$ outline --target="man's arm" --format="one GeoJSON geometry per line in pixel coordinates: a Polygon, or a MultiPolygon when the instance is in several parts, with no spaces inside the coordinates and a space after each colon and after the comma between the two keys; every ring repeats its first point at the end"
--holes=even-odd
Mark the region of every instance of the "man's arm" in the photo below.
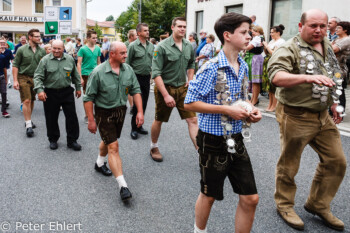
{"type": "Polygon", "coordinates": [[[283,87],[287,87],[287,88],[291,87],[305,83],[314,83],[331,87],[335,85],[335,83],[331,79],[326,76],[322,75],[315,75],[293,74],[283,71],[278,71],[275,75],[272,80],[272,84],[276,86],[283,87]]]}
{"type": "Polygon", "coordinates": [[[34,87],[33,89],[38,95],[39,100],[43,101],[45,102],[47,97],[45,92],[44,91],[44,86],[43,82],[46,76],[45,73],[45,69],[46,69],[44,60],[42,59],[39,63],[39,64],[36,70],[35,70],[33,79],[34,83],[34,87]]]}
{"type": "Polygon", "coordinates": [[[97,63],[98,65],[102,63],[101,62],[100,56],[98,56],[97,61],[97,63]]]}
{"type": "Polygon", "coordinates": [[[97,130],[97,128],[93,113],[93,102],[91,101],[86,101],[88,102],[84,102],[84,107],[86,115],[88,118],[88,129],[91,133],[95,134],[97,130]]]}
{"type": "Polygon", "coordinates": [[[78,99],[81,95],[81,86],[82,88],[80,76],[77,70],[77,66],[76,68],[73,58],[72,60],[73,65],[72,76],[72,81],[75,86],[76,92],[76,96],[78,99]]]}
{"type": "Polygon", "coordinates": [[[7,69],[5,68],[3,68],[4,75],[5,79],[5,83],[7,83],[8,82],[7,77],[7,69]]]}
{"type": "Polygon", "coordinates": [[[77,69],[80,77],[81,83],[82,86],[84,83],[83,79],[82,78],[81,68],[82,64],[83,57],[79,56],[78,55],[77,69]]]}
{"type": "Polygon", "coordinates": [[[194,73],[194,69],[188,69],[187,71],[188,83],[187,81],[186,85],[187,87],[189,83],[192,79],[193,80],[194,73]]]}
{"type": "Polygon", "coordinates": [[[133,95],[134,104],[136,105],[137,111],[136,120],[136,124],[138,128],[142,126],[144,122],[144,117],[143,113],[142,100],[141,94],[138,93],[138,94],[133,95]]]}
{"type": "Polygon", "coordinates": [[[162,95],[167,106],[170,107],[175,107],[176,105],[176,103],[173,97],[170,95],[169,94],[165,87],[164,83],[161,76],[157,76],[154,80],[156,84],[157,88],[162,95]]]}

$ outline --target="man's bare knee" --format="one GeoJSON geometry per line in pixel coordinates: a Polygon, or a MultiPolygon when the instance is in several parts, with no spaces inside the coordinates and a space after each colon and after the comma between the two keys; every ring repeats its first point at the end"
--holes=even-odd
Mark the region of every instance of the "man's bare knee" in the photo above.
{"type": "Polygon", "coordinates": [[[240,195],[239,198],[240,198],[239,201],[243,208],[253,208],[251,207],[255,208],[257,205],[259,201],[259,197],[258,194],[253,194],[255,195],[240,195]]]}
{"type": "Polygon", "coordinates": [[[108,144],[107,148],[108,146],[108,152],[118,152],[119,148],[119,146],[118,141],[115,141],[115,142],[108,144]]]}
{"type": "Polygon", "coordinates": [[[27,99],[23,101],[23,104],[25,105],[29,105],[33,102],[31,100],[27,99]]]}
{"type": "Polygon", "coordinates": [[[197,124],[197,117],[194,117],[190,118],[186,118],[186,122],[189,124],[197,124]]]}
{"type": "Polygon", "coordinates": [[[215,199],[214,197],[210,197],[205,195],[206,194],[200,193],[200,198],[204,201],[212,205],[214,203],[215,199]]]}

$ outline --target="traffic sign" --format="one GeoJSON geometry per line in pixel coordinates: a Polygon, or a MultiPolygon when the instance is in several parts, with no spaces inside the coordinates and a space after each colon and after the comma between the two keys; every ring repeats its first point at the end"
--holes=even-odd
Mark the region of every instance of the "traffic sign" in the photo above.
{"type": "Polygon", "coordinates": [[[58,21],[59,13],[58,9],[57,7],[47,6],[45,8],[45,21],[58,21]]]}
{"type": "Polygon", "coordinates": [[[59,34],[68,34],[68,35],[72,34],[72,21],[60,21],[59,24],[59,34]]]}
{"type": "Polygon", "coordinates": [[[58,34],[58,22],[56,21],[46,21],[45,24],[45,35],[54,35],[58,34]]]}
{"type": "Polygon", "coordinates": [[[62,20],[72,20],[72,7],[60,7],[60,15],[59,19],[62,20]]]}

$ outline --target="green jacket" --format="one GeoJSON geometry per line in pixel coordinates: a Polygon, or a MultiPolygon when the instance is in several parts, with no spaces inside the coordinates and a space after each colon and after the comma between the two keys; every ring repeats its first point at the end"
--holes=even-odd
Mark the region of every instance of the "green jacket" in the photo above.
{"type": "Polygon", "coordinates": [[[148,41],[146,41],[146,47],[144,47],[141,43],[139,39],[137,39],[137,40],[131,43],[128,47],[127,57],[126,62],[128,64],[133,68],[135,73],[139,75],[150,75],[152,67],[152,59],[154,48],[153,44],[148,41]]]}
{"type": "Polygon", "coordinates": [[[123,63],[120,68],[120,74],[118,75],[113,71],[110,65],[109,59],[95,68],[88,79],[86,91],[83,101],[86,102],[90,101],[94,102],[96,106],[107,109],[109,109],[121,106],[125,106],[128,98],[128,94],[135,95],[133,94],[141,93],[138,81],[134,72],[132,68],[127,64],[123,63]]]}
{"type": "Polygon", "coordinates": [[[195,61],[193,48],[190,42],[184,39],[182,41],[182,50],[181,52],[175,43],[172,34],[170,37],[160,42],[156,47],[154,53],[152,67],[152,77],[153,79],[159,76],[161,76],[164,83],[165,84],[170,86],[177,87],[184,85],[186,82],[187,69],[195,69],[195,61]]]}
{"type": "Polygon", "coordinates": [[[67,54],[63,54],[62,58],[59,60],[54,57],[52,53],[51,53],[42,58],[34,74],[34,91],[39,94],[40,92],[44,91],[44,88],[59,89],[64,88],[70,86],[73,82],[77,91],[81,91],[81,82],[79,73],[77,71],[73,57],[67,54]]]}
{"type": "Polygon", "coordinates": [[[22,46],[17,50],[15,58],[12,66],[18,68],[18,73],[24,75],[33,76],[36,69],[40,61],[46,54],[45,49],[44,49],[39,46],[37,46],[36,51],[34,54],[29,44],[27,44],[22,46]]]}

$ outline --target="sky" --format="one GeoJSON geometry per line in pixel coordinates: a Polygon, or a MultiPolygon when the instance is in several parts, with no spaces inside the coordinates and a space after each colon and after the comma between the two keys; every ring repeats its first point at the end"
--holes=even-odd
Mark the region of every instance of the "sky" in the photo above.
{"type": "Polygon", "coordinates": [[[133,0],[91,0],[93,1],[87,3],[87,18],[90,19],[98,21],[105,21],[106,17],[110,15],[113,15],[116,19],[123,11],[127,10],[127,7],[131,4],[133,0]]]}

